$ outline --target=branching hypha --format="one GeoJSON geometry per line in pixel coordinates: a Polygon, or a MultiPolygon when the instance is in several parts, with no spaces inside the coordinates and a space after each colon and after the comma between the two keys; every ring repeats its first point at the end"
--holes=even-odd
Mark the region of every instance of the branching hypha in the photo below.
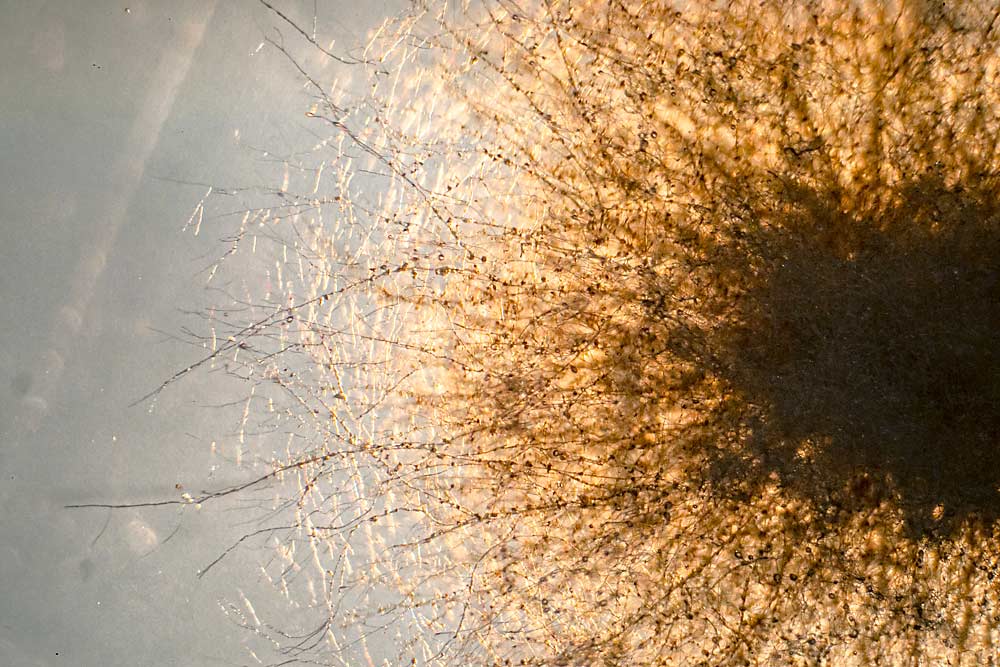
{"type": "Polygon", "coordinates": [[[999,13],[978,3],[761,2],[697,3],[544,1],[422,5],[378,34],[354,72],[368,76],[368,94],[339,100],[321,76],[300,68],[318,99],[309,114],[325,137],[306,160],[288,161],[303,176],[277,191],[281,206],[258,215],[288,258],[277,263],[279,299],[217,350],[237,362],[259,398],[281,402],[296,434],[275,464],[299,486],[288,505],[297,532],[283,544],[285,558],[308,575],[322,625],[308,640],[276,639],[292,659],[351,662],[352,650],[394,663],[584,665],[986,664],[996,655],[1000,365],[995,333],[1000,325],[1000,182],[996,168],[999,13]]]}

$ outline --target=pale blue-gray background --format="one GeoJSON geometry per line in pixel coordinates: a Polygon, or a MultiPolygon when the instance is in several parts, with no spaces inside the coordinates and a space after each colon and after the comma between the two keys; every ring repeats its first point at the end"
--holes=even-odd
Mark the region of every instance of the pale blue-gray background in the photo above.
{"type": "MultiPolygon", "coordinates": [[[[256,49],[268,35],[307,55],[309,46],[264,5],[248,0],[7,1],[0,6],[0,341],[0,666],[257,665],[250,655],[263,641],[222,610],[268,586],[253,574],[254,554],[237,555],[200,580],[195,573],[247,529],[238,512],[155,510],[66,510],[65,503],[134,502],[177,496],[176,484],[193,489],[239,477],[231,457],[210,453],[210,442],[234,430],[226,411],[203,407],[244,391],[208,374],[163,395],[152,409],[127,406],[201,352],[156,331],[174,333],[193,321],[180,311],[204,308],[220,295],[206,292],[204,268],[226,249],[220,240],[232,227],[224,220],[205,220],[199,237],[181,227],[206,188],[174,181],[238,185],[272,185],[276,167],[248,146],[280,151],[298,148],[307,100],[293,67],[272,48],[256,49]]],[[[318,33],[338,39],[338,51],[345,52],[388,14],[387,3],[317,2],[318,33]]],[[[313,1],[272,3],[311,30],[313,1]]]]}

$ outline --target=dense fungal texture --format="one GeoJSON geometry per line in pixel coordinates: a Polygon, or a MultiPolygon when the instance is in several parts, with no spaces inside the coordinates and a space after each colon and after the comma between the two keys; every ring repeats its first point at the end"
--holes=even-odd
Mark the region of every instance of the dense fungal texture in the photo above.
{"type": "MultiPolygon", "coordinates": [[[[319,457],[301,456],[305,501],[327,488],[308,521],[329,509],[328,498],[342,493],[358,519],[309,534],[340,563],[364,519],[371,552],[349,581],[359,606],[383,595],[377,622],[406,627],[400,651],[428,664],[635,665],[986,664],[997,652],[1000,378],[996,333],[1000,322],[1000,182],[997,170],[998,15],[974,3],[729,2],[548,2],[425,7],[372,47],[371,93],[355,117],[328,117],[340,153],[328,163],[340,190],[312,208],[336,205],[337,219],[324,223],[307,208],[313,287],[290,311],[314,379],[284,384],[334,416],[319,457]],[[387,195],[373,205],[345,184],[349,174],[381,179],[387,195]],[[331,466],[349,457],[365,487],[339,492],[331,466]]],[[[343,611],[329,593],[330,624],[343,611]]]]}

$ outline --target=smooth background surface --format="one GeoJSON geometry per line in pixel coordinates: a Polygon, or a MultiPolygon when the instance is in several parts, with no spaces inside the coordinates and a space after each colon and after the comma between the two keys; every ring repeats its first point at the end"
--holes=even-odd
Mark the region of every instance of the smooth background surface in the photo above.
{"type": "MultiPolygon", "coordinates": [[[[170,336],[201,321],[186,314],[218,301],[220,294],[205,291],[205,268],[225,250],[223,238],[232,220],[206,216],[198,236],[182,228],[208,185],[273,186],[277,167],[261,150],[294,150],[300,146],[308,99],[291,64],[271,47],[258,48],[268,35],[307,55],[310,47],[262,3],[201,0],[0,2],[0,304],[0,550],[0,666],[257,665],[249,651],[259,647],[260,637],[241,627],[238,612],[268,583],[253,576],[253,553],[237,555],[200,580],[196,572],[246,530],[238,513],[188,509],[66,510],[67,503],[147,501],[239,478],[236,454],[224,438],[235,430],[227,410],[208,407],[246,391],[208,374],[139,408],[127,406],[202,352],[170,336]]],[[[390,12],[383,3],[363,4],[338,1],[319,7],[318,34],[337,39],[337,52],[345,52],[390,12]]],[[[314,2],[273,3],[311,28],[314,2]]],[[[337,63],[309,62],[330,77],[337,63]]]]}

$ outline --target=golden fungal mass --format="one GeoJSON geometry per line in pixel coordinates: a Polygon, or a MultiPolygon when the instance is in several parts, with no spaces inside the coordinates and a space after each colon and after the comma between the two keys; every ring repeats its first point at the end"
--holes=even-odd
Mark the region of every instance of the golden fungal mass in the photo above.
{"type": "Polygon", "coordinates": [[[278,245],[267,283],[279,297],[216,349],[253,382],[252,401],[270,401],[268,419],[296,425],[274,467],[291,484],[295,529],[279,534],[282,556],[266,568],[279,588],[308,587],[296,599],[317,609],[319,628],[305,640],[273,635],[287,657],[333,664],[546,665],[986,665],[998,655],[1000,520],[1000,173],[997,165],[1000,11],[980,2],[673,2],[501,1],[420,4],[379,31],[353,71],[365,92],[354,98],[307,72],[316,104],[306,115],[327,138],[292,165],[271,209],[247,215],[239,232],[278,245]]]}

